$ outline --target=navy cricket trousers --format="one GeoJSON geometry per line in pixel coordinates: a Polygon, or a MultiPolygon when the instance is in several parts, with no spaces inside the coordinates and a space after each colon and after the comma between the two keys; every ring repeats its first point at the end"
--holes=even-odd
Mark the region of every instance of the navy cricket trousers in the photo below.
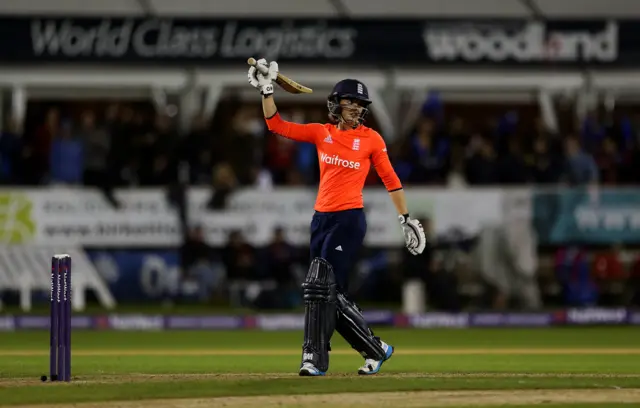
{"type": "Polygon", "coordinates": [[[338,290],[346,296],[348,288],[349,275],[362,247],[367,228],[365,214],[363,209],[351,209],[337,212],[315,212],[311,224],[310,251],[311,260],[317,257],[323,258],[331,264],[335,274],[338,290]]]}

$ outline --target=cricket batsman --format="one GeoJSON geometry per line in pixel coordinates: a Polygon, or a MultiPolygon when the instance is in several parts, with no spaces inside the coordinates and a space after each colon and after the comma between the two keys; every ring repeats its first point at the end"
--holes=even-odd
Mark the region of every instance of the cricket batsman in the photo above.
{"type": "Polygon", "coordinates": [[[315,144],[318,153],[320,170],[320,182],[311,225],[310,252],[311,264],[302,287],[305,307],[305,323],[300,376],[324,376],[329,368],[330,341],[335,329],[364,359],[364,365],[357,370],[360,375],[372,375],[378,373],[383,363],[392,356],[395,348],[375,336],[363,317],[361,309],[347,297],[349,273],[362,247],[367,227],[362,192],[366,177],[372,163],[386,187],[397,211],[408,251],[414,255],[422,254],[426,244],[425,234],[420,221],[410,218],[403,188],[390,162],[384,140],[377,132],[363,125],[370,103],[367,87],[356,79],[346,79],[337,83],[328,97],[327,105],[331,124],[298,124],[286,121],[280,117],[273,97],[274,85],[279,70],[277,62],[261,59],[256,62],[262,68],[250,67],[248,73],[249,83],[261,92],[264,116],[270,131],[286,138],[315,144]]]}

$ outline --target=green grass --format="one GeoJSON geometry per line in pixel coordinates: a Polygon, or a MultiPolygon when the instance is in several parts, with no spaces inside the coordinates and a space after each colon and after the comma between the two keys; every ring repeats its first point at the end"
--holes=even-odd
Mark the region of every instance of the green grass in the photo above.
{"type": "MultiPolygon", "coordinates": [[[[376,377],[360,377],[354,374],[362,359],[337,336],[334,342],[330,373],[326,378],[300,378],[295,375],[300,362],[301,332],[221,331],[146,332],[78,331],[73,333],[73,382],[69,384],[40,383],[39,376],[46,373],[48,365],[48,331],[0,333],[0,405],[67,403],[97,401],[261,395],[291,395],[305,393],[326,394],[340,392],[519,389],[640,388],[640,331],[633,328],[564,328],[560,329],[532,329],[414,330],[382,329],[375,332],[397,348],[397,354],[384,366],[382,374],[376,377]],[[615,354],[615,349],[631,349],[627,354],[615,354]],[[574,354],[582,348],[584,354],[574,354]]],[[[597,406],[596,405],[558,405],[564,408],[597,406]]],[[[597,407],[621,406],[598,404],[597,407]]]]}
{"type": "MultiPolygon", "coordinates": [[[[640,356],[566,356],[496,356],[431,356],[397,355],[385,366],[384,373],[389,374],[412,373],[516,373],[520,374],[537,373],[560,374],[564,373],[583,374],[595,373],[608,374],[636,374],[640,365],[640,356]]],[[[249,372],[276,373],[295,373],[299,365],[300,356],[268,356],[261,359],[258,355],[246,356],[73,356],[73,375],[82,376],[110,375],[143,373],[152,374],[179,374],[236,373],[241,374],[249,372]]],[[[47,368],[48,356],[0,356],[0,378],[28,377],[37,379],[47,368]]],[[[332,357],[330,373],[353,373],[361,364],[362,360],[355,354],[347,356],[340,355],[332,357]]]]}
{"type": "MultiPolygon", "coordinates": [[[[449,329],[427,330],[403,329],[378,329],[375,333],[390,343],[396,345],[398,349],[418,349],[521,348],[630,348],[640,347],[640,329],[629,327],[617,327],[605,328],[592,327],[588,328],[522,329],[449,329]]],[[[302,333],[298,331],[182,331],[158,332],[79,331],[73,331],[73,350],[134,349],[143,348],[160,350],[169,348],[188,349],[298,349],[301,343],[302,333]]],[[[48,331],[25,331],[12,333],[0,333],[0,351],[11,350],[46,350],[48,331]]],[[[338,348],[349,348],[337,333],[332,342],[338,348]]]]}

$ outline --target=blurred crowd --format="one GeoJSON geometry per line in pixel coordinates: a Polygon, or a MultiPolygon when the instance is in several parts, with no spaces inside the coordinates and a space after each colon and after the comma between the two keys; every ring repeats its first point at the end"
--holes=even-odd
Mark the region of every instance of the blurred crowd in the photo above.
{"type": "Polygon", "coordinates": [[[395,167],[405,183],[489,186],[494,185],[555,184],[572,185],[599,184],[607,185],[634,184],[640,183],[640,172],[634,164],[640,159],[640,122],[633,124],[630,116],[604,111],[593,111],[582,120],[576,120],[574,111],[564,112],[557,130],[551,130],[536,112],[522,112],[507,107],[501,112],[492,112],[493,116],[485,117],[486,111],[474,112],[475,108],[472,104],[458,115],[448,113],[439,100],[427,100],[414,128],[395,148],[395,167]]]}
{"type": "MultiPolygon", "coordinates": [[[[415,257],[402,248],[385,250],[365,247],[352,272],[348,289],[351,296],[365,302],[399,303],[405,289],[418,281],[429,309],[456,312],[470,308],[502,310],[511,309],[537,310],[543,307],[640,306],[640,252],[618,246],[593,251],[579,246],[562,246],[553,251],[550,257],[541,259],[539,267],[525,276],[520,269],[502,265],[489,253],[487,246],[477,242],[493,232],[486,232],[480,237],[469,237],[453,232],[435,236],[430,218],[421,218],[430,242],[423,254],[415,257]]],[[[209,301],[213,295],[218,299],[229,299],[234,306],[283,309],[300,306],[299,286],[304,280],[308,266],[308,248],[290,244],[283,229],[276,228],[270,242],[261,248],[251,245],[241,231],[232,231],[225,247],[215,248],[205,242],[201,229],[196,226],[190,232],[181,249],[183,280],[196,282],[201,301],[209,301]]],[[[496,251],[502,251],[506,245],[498,241],[496,251]]],[[[510,257],[509,262],[521,262],[510,257]]],[[[519,256],[511,251],[510,256],[519,256]]]]}
{"type": "MultiPolygon", "coordinates": [[[[117,104],[69,108],[50,103],[32,106],[23,125],[10,120],[0,136],[0,181],[4,184],[81,184],[111,188],[118,186],[163,186],[176,180],[180,163],[188,163],[188,181],[192,184],[213,185],[220,193],[212,205],[222,205],[225,192],[244,185],[255,185],[265,189],[275,185],[313,185],[318,181],[317,158],[314,146],[295,142],[270,134],[265,127],[259,105],[222,104],[213,118],[195,117],[186,135],[176,131],[175,117],[156,114],[151,107],[138,104],[117,104]]],[[[410,131],[389,143],[393,164],[405,184],[464,185],[556,184],[619,184],[640,182],[640,152],[637,127],[626,116],[612,120],[595,114],[552,133],[539,118],[526,120],[508,109],[482,123],[470,121],[464,114],[451,113],[441,106],[425,103],[422,113],[410,131]]],[[[323,106],[281,107],[281,113],[286,119],[298,122],[324,122],[327,116],[323,106]]],[[[366,184],[375,185],[380,183],[373,170],[366,184]]],[[[376,129],[375,117],[369,123],[376,129]]]]}
{"type": "Polygon", "coordinates": [[[288,242],[283,229],[275,228],[272,238],[268,244],[263,247],[252,246],[240,230],[230,232],[227,244],[219,249],[208,244],[204,238],[202,229],[197,225],[189,230],[180,250],[182,282],[195,282],[200,300],[208,301],[213,294],[218,298],[231,297],[232,306],[251,306],[261,308],[274,308],[285,309],[300,305],[299,287],[305,277],[308,260],[308,248],[295,247],[288,242]]]}
{"type": "MultiPolygon", "coordinates": [[[[188,132],[179,132],[176,117],[157,113],[152,105],[141,103],[30,103],[25,124],[8,120],[0,136],[0,183],[7,185],[84,185],[100,187],[116,206],[111,193],[115,187],[201,185],[213,187],[209,208],[224,208],[227,196],[238,187],[251,185],[265,190],[278,185],[314,185],[319,179],[316,150],[312,144],[299,143],[268,133],[259,104],[223,101],[213,117],[194,116],[188,132]]],[[[538,184],[543,185],[618,185],[640,183],[640,127],[625,115],[596,111],[580,121],[567,114],[556,132],[545,126],[534,107],[528,111],[504,105],[489,109],[476,104],[453,108],[428,100],[408,131],[388,143],[393,165],[404,184],[474,186],[538,184]]],[[[253,307],[294,307],[299,301],[298,286],[306,271],[309,251],[289,245],[282,230],[275,230],[272,242],[263,248],[253,248],[238,231],[230,235],[227,247],[215,249],[206,243],[198,226],[185,227],[185,238],[181,252],[183,280],[194,280],[203,300],[229,282],[273,282],[250,296],[245,293],[252,286],[237,286],[253,307]]],[[[466,238],[431,237],[431,245],[422,257],[367,248],[354,273],[353,289],[361,298],[396,302],[388,296],[401,293],[401,285],[408,279],[424,280],[431,308],[457,311],[467,302],[460,297],[470,285],[459,281],[458,260],[465,258],[473,246],[466,238]]],[[[594,269],[580,264],[586,283],[564,282],[561,264],[553,274],[563,286],[561,304],[602,300],[591,279],[594,269]]],[[[283,118],[300,123],[326,121],[326,110],[322,105],[294,106],[283,103],[278,105],[283,118]]],[[[484,294],[483,307],[498,307],[505,295],[485,281],[470,292],[484,294]]],[[[373,168],[366,185],[381,185],[373,168]]],[[[374,116],[367,123],[375,129],[379,128],[374,116]]],[[[640,302],[639,288],[633,302],[640,302]]],[[[640,288],[637,278],[630,287],[640,288]]],[[[422,222],[428,230],[429,219],[422,222]]]]}
{"type": "MultiPolygon", "coordinates": [[[[316,149],[313,145],[296,142],[268,133],[259,104],[231,101],[221,103],[213,117],[194,116],[188,132],[178,131],[177,117],[157,113],[152,105],[141,103],[29,103],[25,124],[9,120],[0,136],[0,183],[7,185],[85,185],[100,187],[116,206],[111,190],[125,186],[177,186],[186,184],[212,186],[209,208],[224,208],[227,196],[240,186],[251,186],[266,189],[281,185],[314,185],[319,179],[316,149]]],[[[629,117],[598,112],[576,122],[569,114],[556,131],[551,131],[539,117],[537,109],[519,110],[506,105],[489,109],[476,104],[453,108],[427,100],[413,124],[394,141],[388,141],[391,160],[404,184],[477,186],[539,184],[544,185],[627,184],[640,183],[640,126],[629,117]]],[[[185,226],[185,239],[181,253],[183,280],[195,280],[203,300],[229,280],[237,282],[272,281],[272,286],[264,287],[250,296],[252,305],[263,307],[293,307],[299,302],[298,286],[307,266],[307,249],[290,246],[281,230],[274,231],[273,241],[264,248],[254,248],[237,232],[230,235],[228,246],[214,249],[204,241],[201,230],[185,226]]],[[[404,250],[398,262],[399,252],[366,250],[355,271],[353,289],[360,297],[384,301],[393,293],[399,294],[404,280],[417,278],[425,281],[431,307],[456,311],[466,302],[458,296],[465,293],[463,282],[458,282],[453,260],[470,251],[471,244],[462,238],[450,240],[432,236],[432,246],[422,257],[408,257],[404,250]]],[[[326,122],[326,110],[322,105],[294,106],[283,103],[278,105],[283,118],[299,123],[326,122]]],[[[504,294],[484,282],[479,293],[487,294],[483,306],[494,307],[504,294]]],[[[373,168],[366,185],[382,185],[373,168]]],[[[374,116],[367,123],[375,129],[380,129],[374,116]]],[[[251,286],[239,285],[237,290],[246,292],[251,286]]],[[[568,305],[571,296],[556,301],[568,305]]],[[[169,189],[178,197],[183,189],[169,189]]]]}

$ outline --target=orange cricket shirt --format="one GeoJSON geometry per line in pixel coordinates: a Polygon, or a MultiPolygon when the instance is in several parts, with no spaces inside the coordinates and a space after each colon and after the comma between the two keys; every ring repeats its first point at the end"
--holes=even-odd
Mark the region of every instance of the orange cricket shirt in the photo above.
{"type": "Polygon", "coordinates": [[[355,129],[345,130],[340,130],[336,125],[315,123],[307,124],[297,124],[283,120],[277,112],[273,117],[266,119],[269,130],[278,135],[298,141],[312,143],[316,145],[320,168],[320,181],[318,194],[314,208],[318,212],[332,212],[360,208],[364,207],[362,192],[366,178],[372,163],[388,191],[392,192],[403,188],[390,162],[384,140],[375,130],[361,125],[355,129]]]}

